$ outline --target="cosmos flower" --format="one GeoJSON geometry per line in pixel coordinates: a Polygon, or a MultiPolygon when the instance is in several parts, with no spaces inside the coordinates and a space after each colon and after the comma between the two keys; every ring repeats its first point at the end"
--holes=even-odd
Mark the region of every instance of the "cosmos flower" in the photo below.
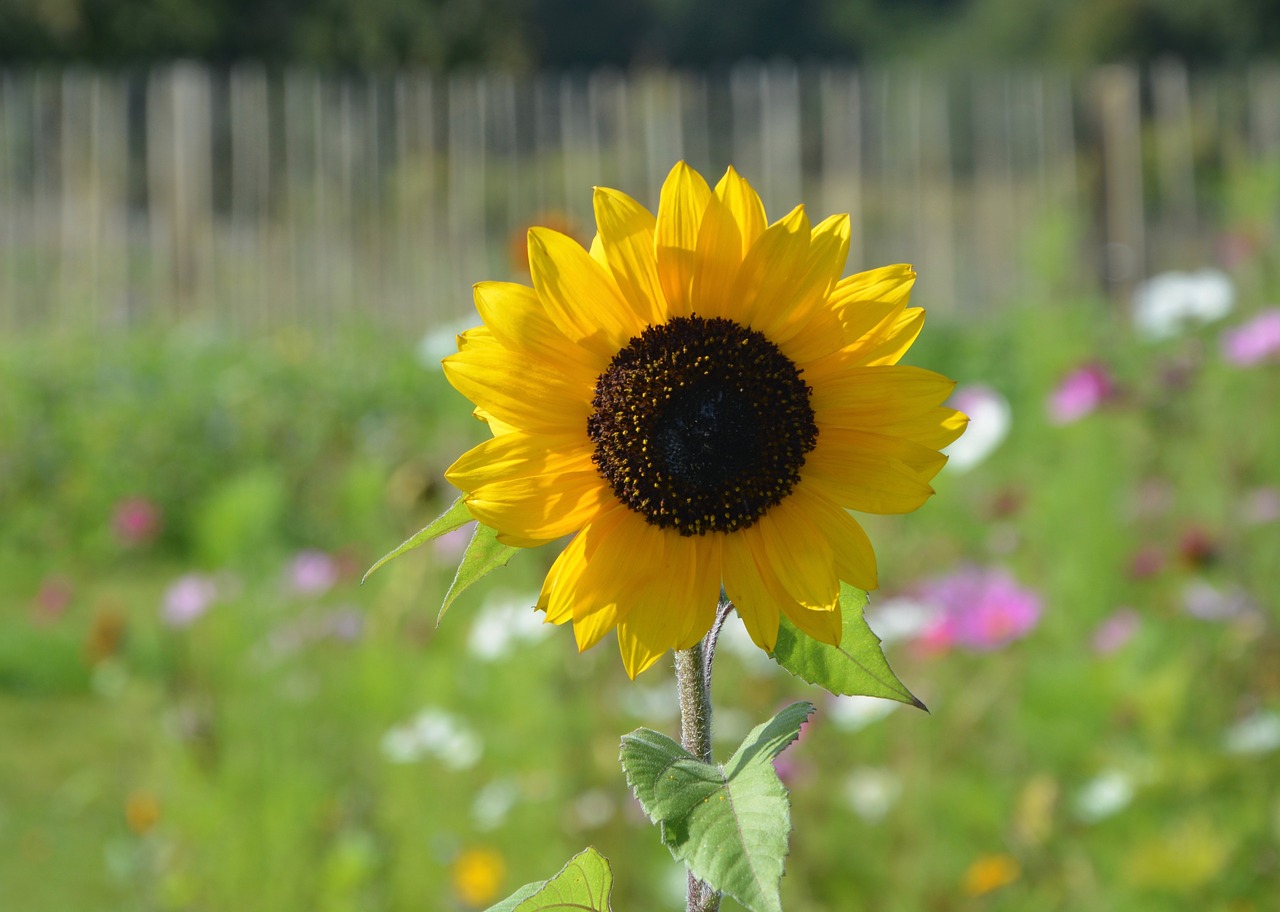
{"type": "Polygon", "coordinates": [[[1050,395],[1047,406],[1050,421],[1055,424],[1066,424],[1079,420],[1095,410],[1114,394],[1115,388],[1109,372],[1101,364],[1089,364],[1072,371],[1064,378],[1050,395]]]}
{"type": "Polygon", "coordinates": [[[136,547],[148,544],[158,536],[163,526],[163,520],[159,508],[151,501],[142,497],[129,497],[116,504],[112,516],[112,529],[117,541],[128,547],[136,547]]]}
{"type": "Polygon", "coordinates": [[[1154,341],[1174,337],[1191,326],[1213,322],[1227,315],[1234,305],[1234,288],[1230,279],[1225,273],[1215,269],[1206,269],[1194,272],[1168,272],[1155,276],[1138,286],[1133,295],[1133,317],[1135,328],[1142,337],[1154,341]]]}
{"type": "Polygon", "coordinates": [[[205,614],[218,595],[216,583],[210,577],[195,573],[182,576],[168,587],[162,599],[161,612],[162,619],[169,627],[182,628],[189,626],[205,614]]]}
{"type": "Polygon", "coordinates": [[[574,535],[547,575],[537,605],[552,623],[572,622],[579,649],[586,650],[616,627],[625,669],[633,678],[672,648],[689,648],[710,629],[722,584],[757,646],[771,651],[782,615],[819,642],[838,643],[840,579],[866,590],[877,587],[876,558],[862,527],[845,510],[900,514],[917,508],[934,492],[929,483],[947,460],[938,451],[961,435],[966,418],[943,404],[954,384],[935,372],[896,364],[922,328],[924,312],[906,305],[915,274],[909,266],[890,266],[841,279],[851,234],[848,216],[833,216],[812,227],[802,206],[770,225],[756,191],[730,168],[713,192],[697,172],[680,162],[664,183],[656,217],[620,191],[597,188],[594,201],[599,234],[588,250],[553,229],[532,228],[528,237],[532,287],[491,281],[477,285],[474,298],[484,325],[460,336],[458,353],[443,360],[447,379],[473,402],[495,436],[462,456],[446,473],[475,517],[511,546],[532,546],[574,535]]]}
{"type": "Polygon", "coordinates": [[[1224,332],[1221,341],[1223,355],[1232,364],[1243,367],[1255,365],[1270,360],[1280,359],[1280,308],[1273,307],[1263,311],[1247,322],[1224,332]]]}
{"type": "Polygon", "coordinates": [[[939,652],[957,646],[977,651],[995,650],[1027,635],[1037,624],[1042,612],[1041,600],[1037,594],[1021,586],[1004,570],[968,567],[948,575],[927,581],[920,588],[920,601],[936,606],[939,611],[936,622],[921,634],[920,642],[929,651],[939,652]]]}
{"type": "Polygon", "coordinates": [[[336,561],[329,555],[321,551],[305,550],[296,554],[288,566],[288,578],[290,587],[296,594],[317,596],[325,593],[331,589],[337,581],[339,573],[336,561]]]}

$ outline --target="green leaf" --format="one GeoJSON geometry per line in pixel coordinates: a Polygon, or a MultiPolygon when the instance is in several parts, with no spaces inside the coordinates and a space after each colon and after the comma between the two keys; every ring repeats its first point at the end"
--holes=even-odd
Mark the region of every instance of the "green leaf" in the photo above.
{"type": "Polygon", "coordinates": [[[812,704],[798,703],[786,708],[770,721],[754,728],[724,768],[698,761],[670,738],[643,728],[623,737],[622,761],[629,782],[649,817],[660,824],[664,844],[694,875],[754,912],[781,912],[779,889],[790,830],[789,802],[771,761],[798,736],[799,728],[813,711],[812,704]]]}
{"type": "Polygon", "coordinates": [[[842,583],[841,606],[843,631],[840,646],[831,646],[815,640],[802,633],[784,618],[781,623],[772,658],[793,674],[810,683],[816,684],[837,695],[862,695],[892,699],[927,711],[927,707],[906,688],[891,669],[880,646],[880,640],[864,621],[864,609],[869,599],[865,592],[842,583]]]}
{"type": "Polygon", "coordinates": [[[485,525],[477,523],[474,533],[458,567],[454,578],[446,594],[437,619],[439,624],[445,613],[457,597],[465,590],[492,571],[507,564],[511,558],[519,549],[497,541],[497,532],[485,525]]]}
{"type": "Polygon", "coordinates": [[[662,823],[654,810],[656,802],[655,791],[657,783],[667,769],[678,760],[688,760],[696,762],[696,758],[675,741],[667,736],[645,728],[640,728],[622,737],[621,761],[627,781],[646,813],[654,823],[662,823]]]}
{"type": "Polygon", "coordinates": [[[451,506],[441,515],[372,565],[362,577],[362,583],[379,568],[393,559],[431,540],[461,527],[474,520],[460,495],[451,506]]]}
{"type": "Polygon", "coordinates": [[[572,859],[550,880],[525,885],[505,900],[491,907],[485,912],[548,912],[564,910],[578,910],[582,912],[609,912],[613,878],[608,860],[591,846],[572,859]]]}

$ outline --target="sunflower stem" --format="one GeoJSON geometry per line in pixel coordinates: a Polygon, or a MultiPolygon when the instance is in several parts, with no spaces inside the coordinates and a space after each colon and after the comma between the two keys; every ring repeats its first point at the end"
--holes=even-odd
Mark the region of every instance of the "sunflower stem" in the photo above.
{"type": "MultiPolygon", "coordinates": [[[[710,676],[711,660],[715,646],[715,636],[721,623],[725,604],[722,598],[716,624],[703,641],[688,649],[675,651],[675,664],[681,714],[681,745],[691,754],[706,763],[713,763],[711,727],[710,676]]],[[[690,872],[688,876],[687,899],[687,912],[717,912],[720,906],[720,895],[690,872]]]]}

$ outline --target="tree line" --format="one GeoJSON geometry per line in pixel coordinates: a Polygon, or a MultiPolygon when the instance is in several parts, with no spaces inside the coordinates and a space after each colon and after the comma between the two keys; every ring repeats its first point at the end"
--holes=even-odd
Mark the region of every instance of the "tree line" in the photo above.
{"type": "Polygon", "coordinates": [[[1194,65],[1227,66],[1280,56],[1280,18],[1274,0],[733,0],[333,0],[0,0],[0,64],[80,63],[108,67],[128,67],[181,58],[221,65],[250,60],[272,65],[304,65],[340,69],[500,67],[516,71],[607,66],[669,66],[702,69],[744,59],[785,57],[801,61],[882,62],[904,59],[946,66],[960,64],[1084,66],[1114,60],[1142,62],[1173,55],[1194,65]]]}

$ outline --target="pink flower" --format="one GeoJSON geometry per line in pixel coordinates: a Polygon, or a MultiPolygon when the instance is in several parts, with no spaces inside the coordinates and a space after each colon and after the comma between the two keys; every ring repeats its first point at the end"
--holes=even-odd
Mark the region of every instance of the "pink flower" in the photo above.
{"type": "Polygon", "coordinates": [[[1222,352],[1226,359],[1237,366],[1251,366],[1280,356],[1280,308],[1268,308],[1244,324],[1224,332],[1221,339],[1222,352]]]}
{"type": "Polygon", "coordinates": [[[288,573],[290,586],[294,592],[303,595],[322,595],[334,586],[338,577],[338,566],[332,557],[324,552],[309,550],[298,553],[291,562],[288,573]]]}
{"type": "Polygon", "coordinates": [[[1000,648],[1030,632],[1038,622],[1042,611],[1041,599],[1037,594],[1021,587],[1003,570],[971,567],[924,583],[921,588],[921,601],[934,604],[939,610],[938,619],[920,636],[920,643],[928,652],[942,652],[954,645],[977,651],[988,651],[1000,648]]]}
{"type": "Polygon", "coordinates": [[[1273,522],[1280,518],[1280,488],[1272,486],[1263,486],[1252,489],[1246,493],[1241,503],[1239,512],[1241,521],[1247,525],[1261,525],[1273,522]]]}
{"type": "Polygon", "coordinates": [[[156,538],[163,526],[163,520],[159,508],[151,501],[142,497],[129,497],[116,504],[112,518],[112,529],[118,541],[125,546],[134,547],[148,544],[156,538]]]}
{"type": "Polygon", "coordinates": [[[198,574],[189,574],[180,578],[170,585],[163,596],[161,610],[161,618],[168,625],[175,628],[184,628],[189,626],[205,614],[217,596],[217,588],[212,578],[198,574]]]}
{"type": "Polygon", "coordinates": [[[50,575],[41,582],[32,604],[36,618],[43,622],[53,621],[61,617],[66,611],[74,595],[74,586],[69,578],[59,575],[50,575]]]}
{"type": "Polygon", "coordinates": [[[1092,646],[1095,652],[1102,655],[1112,654],[1130,641],[1137,632],[1140,625],[1139,615],[1131,608],[1122,608],[1101,622],[1094,631],[1092,639],[1092,646]]]}
{"type": "Polygon", "coordinates": [[[1050,421],[1055,424],[1066,424],[1076,421],[1094,411],[1114,394],[1115,386],[1110,374],[1103,365],[1095,363],[1078,368],[1067,375],[1050,395],[1047,405],[1050,421]]]}

